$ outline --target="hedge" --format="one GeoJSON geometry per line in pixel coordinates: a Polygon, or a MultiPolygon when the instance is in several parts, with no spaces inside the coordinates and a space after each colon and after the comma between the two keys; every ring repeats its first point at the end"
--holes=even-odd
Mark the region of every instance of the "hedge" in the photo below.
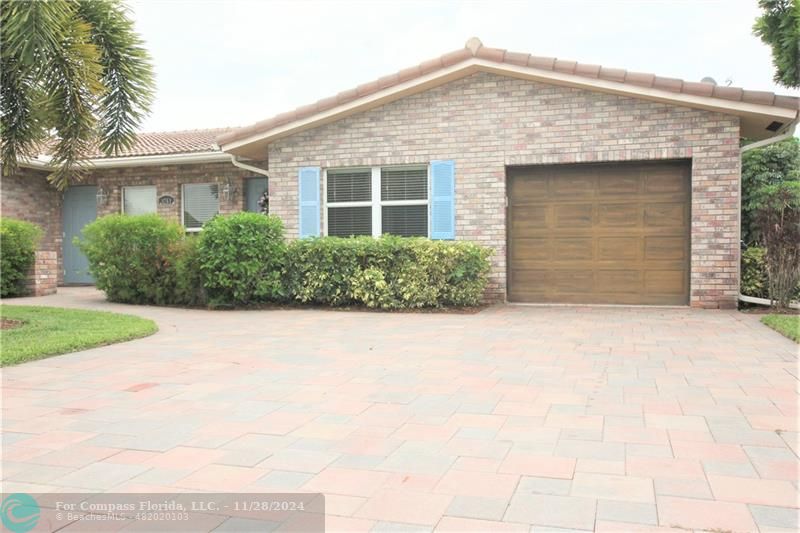
{"type": "Polygon", "coordinates": [[[376,239],[369,237],[346,238],[328,237],[284,242],[282,223],[277,217],[253,213],[239,213],[228,216],[217,216],[207,223],[199,236],[185,235],[183,228],[156,215],[111,215],[97,219],[84,229],[84,239],[77,242],[87,257],[97,285],[112,301],[142,304],[197,306],[208,304],[214,307],[259,305],[270,302],[295,302],[335,306],[356,305],[386,309],[433,307],[470,306],[480,303],[488,278],[490,250],[472,243],[386,236],[376,239]]]}
{"type": "Polygon", "coordinates": [[[461,306],[471,306],[479,303],[488,279],[490,250],[470,242],[433,241],[421,238],[408,238],[385,236],[377,239],[370,237],[345,238],[327,237],[294,241],[288,246],[285,273],[288,296],[299,302],[338,306],[356,304],[385,309],[461,306]]]}
{"type": "Polygon", "coordinates": [[[28,272],[35,262],[35,252],[42,234],[41,228],[33,223],[9,218],[0,219],[0,274],[0,297],[18,296],[26,294],[24,282],[28,272]]]}

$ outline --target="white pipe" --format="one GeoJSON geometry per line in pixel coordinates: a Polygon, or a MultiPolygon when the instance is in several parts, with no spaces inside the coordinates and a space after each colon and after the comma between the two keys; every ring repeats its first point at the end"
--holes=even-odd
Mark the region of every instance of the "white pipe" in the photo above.
{"type": "MultiPolygon", "coordinates": [[[[772,306],[774,302],[768,299],[748,296],[743,295],[739,293],[738,299],[743,302],[750,303],[767,306],[772,306]]],[[[788,305],[789,308],[796,309],[800,309],[800,302],[790,302],[788,305]]]]}
{"type": "Polygon", "coordinates": [[[241,162],[236,155],[230,154],[230,160],[233,165],[239,168],[246,170],[265,176],[269,178],[269,175],[267,170],[247,164],[241,162]]]}
{"type": "Polygon", "coordinates": [[[744,146],[740,148],[740,153],[759,148],[788,139],[794,136],[794,134],[797,124],[797,120],[794,120],[789,126],[786,132],[780,135],[752,143],[744,146]]]}

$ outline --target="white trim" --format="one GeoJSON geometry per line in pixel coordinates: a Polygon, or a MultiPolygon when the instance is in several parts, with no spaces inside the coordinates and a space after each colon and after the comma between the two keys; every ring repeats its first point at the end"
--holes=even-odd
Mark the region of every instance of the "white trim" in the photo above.
{"type": "Polygon", "coordinates": [[[424,205],[428,205],[429,201],[426,199],[417,199],[413,200],[394,200],[380,201],[381,205],[386,206],[403,206],[424,205]]]}
{"type": "Polygon", "coordinates": [[[326,202],[327,206],[333,208],[361,207],[369,207],[373,205],[373,203],[370,199],[370,201],[359,201],[337,202],[326,202]]]}
{"type": "Polygon", "coordinates": [[[382,233],[382,216],[381,193],[381,167],[372,167],[371,172],[371,200],[372,207],[371,211],[372,215],[372,237],[380,237],[382,233]]]}
{"type": "MultiPolygon", "coordinates": [[[[223,152],[214,151],[212,152],[204,152],[139,156],[99,158],[82,160],[88,170],[95,168],[109,168],[135,166],[162,165],[173,165],[218,162],[231,162],[231,155],[223,152]]],[[[24,167],[49,170],[53,170],[52,158],[45,156],[40,156],[35,159],[22,159],[19,164],[24,167]]]]}
{"type": "MultiPolygon", "coordinates": [[[[412,206],[417,205],[428,206],[430,202],[430,165],[416,164],[412,165],[395,165],[364,167],[350,167],[326,168],[322,170],[323,210],[324,229],[322,235],[328,236],[328,209],[355,207],[370,207],[372,216],[371,220],[372,232],[372,237],[379,237],[383,234],[382,221],[382,206],[412,206]],[[427,189],[427,198],[411,200],[391,200],[383,201],[381,193],[381,178],[383,170],[402,170],[400,169],[426,170],[427,189]],[[335,172],[365,171],[370,169],[371,175],[371,199],[367,201],[327,202],[327,184],[329,170],[335,172]]],[[[427,233],[426,237],[430,237],[430,212],[427,212],[427,233]]]]}
{"type": "Polygon", "coordinates": [[[741,116],[755,115],[792,121],[798,117],[798,110],[766,105],[735,101],[712,97],[672,92],[660,89],[643,87],[627,83],[591,78],[547,70],[490,61],[473,57],[453,65],[376,92],[332,108],[243,138],[220,144],[222,150],[228,152],[259,142],[266,142],[326,123],[337,120],[351,114],[379,106],[407,95],[417,93],[481,71],[517,77],[523,79],[636,97],[662,102],[670,103],[741,116]]]}
{"type": "Polygon", "coordinates": [[[158,190],[157,185],[153,184],[151,185],[145,185],[123,186],[121,188],[121,203],[120,210],[122,214],[125,214],[125,191],[128,189],[147,189],[152,188],[155,192],[155,204],[153,213],[158,213],[158,190]]]}
{"type": "Polygon", "coordinates": [[[327,168],[323,168],[321,177],[322,181],[322,196],[320,199],[320,206],[322,210],[323,214],[322,213],[323,227],[321,228],[320,235],[323,236],[328,236],[328,217],[327,194],[327,168]]]}

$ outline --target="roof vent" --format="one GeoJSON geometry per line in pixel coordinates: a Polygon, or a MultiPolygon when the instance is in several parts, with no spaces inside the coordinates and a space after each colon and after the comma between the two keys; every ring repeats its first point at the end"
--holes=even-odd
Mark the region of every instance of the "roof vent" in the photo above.
{"type": "Polygon", "coordinates": [[[711,84],[716,86],[718,84],[717,83],[714,78],[710,77],[711,76],[706,76],[701,79],[701,83],[706,83],[711,84]]]}
{"type": "Polygon", "coordinates": [[[765,128],[769,131],[775,132],[779,130],[784,124],[785,123],[774,121],[773,121],[765,128]]]}
{"type": "Polygon", "coordinates": [[[481,40],[477,37],[470,37],[465,44],[465,48],[469,49],[474,57],[477,53],[478,49],[479,49],[483,46],[481,40]]]}

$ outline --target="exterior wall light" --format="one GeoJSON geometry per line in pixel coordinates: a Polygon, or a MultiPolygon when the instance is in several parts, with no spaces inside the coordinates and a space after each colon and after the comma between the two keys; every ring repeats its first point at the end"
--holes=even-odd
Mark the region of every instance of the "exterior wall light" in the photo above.
{"type": "Polygon", "coordinates": [[[103,206],[107,204],[108,200],[108,195],[102,187],[103,186],[98,186],[96,194],[96,204],[99,206],[103,206]]]}
{"type": "Polygon", "coordinates": [[[222,199],[227,202],[229,202],[235,199],[238,192],[238,188],[232,182],[230,178],[228,178],[227,182],[223,185],[222,190],[222,199]]]}

